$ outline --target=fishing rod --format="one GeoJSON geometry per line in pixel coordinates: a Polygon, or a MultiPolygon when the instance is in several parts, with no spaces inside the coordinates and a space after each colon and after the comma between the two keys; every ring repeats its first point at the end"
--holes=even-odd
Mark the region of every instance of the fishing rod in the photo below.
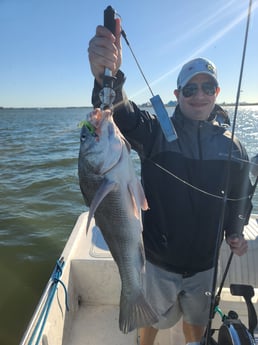
{"type": "MultiPolygon", "coordinates": [[[[251,193],[249,197],[251,201],[253,197],[257,186],[258,180],[258,153],[256,156],[252,158],[251,163],[250,172],[254,175],[255,179],[255,181],[252,187],[251,193]]],[[[224,272],[222,278],[220,285],[220,286],[216,295],[216,303],[214,304],[218,305],[219,303],[221,294],[224,284],[233,256],[233,252],[231,252],[229,258],[224,272]]]]}
{"type": "MultiPolygon", "coordinates": [[[[249,197],[250,201],[251,201],[255,193],[258,181],[258,154],[251,159],[250,167],[250,171],[255,178],[255,181],[252,187],[251,192],[249,197]]],[[[215,299],[215,307],[219,305],[221,293],[223,288],[226,277],[229,270],[230,265],[232,261],[234,253],[231,251],[225,270],[223,274],[221,282],[217,293],[215,299]]]]}
{"type": "MultiPolygon", "coordinates": [[[[167,140],[168,141],[172,141],[177,139],[177,134],[174,127],[172,122],[169,118],[167,111],[159,95],[155,96],[153,91],[150,85],[132,48],[127,38],[126,32],[122,28],[121,34],[125,41],[128,47],[144,80],[152,96],[150,100],[155,111],[163,132],[167,140]]],[[[106,68],[105,68],[103,88],[100,92],[99,96],[102,102],[102,108],[112,107],[112,103],[107,106],[109,99],[109,103],[111,103],[110,93],[114,93],[113,94],[115,98],[115,92],[112,88],[113,86],[113,82],[116,78],[115,77],[109,78],[112,72],[106,68]],[[103,98],[108,101],[103,101],[103,98]],[[106,91],[107,96],[104,95],[106,91]],[[105,74],[107,78],[105,80],[105,74]]],[[[115,20],[115,16],[121,17],[111,6],[108,6],[104,12],[104,26],[107,28],[115,35],[115,28],[116,24],[115,20]]],[[[160,165],[152,161],[152,163],[165,172],[191,188],[200,192],[206,195],[222,200],[224,196],[213,194],[194,186],[188,182],[175,175],[160,165]]],[[[228,198],[229,201],[240,201],[241,199],[245,199],[248,197],[242,197],[244,198],[234,199],[228,198]]]]}
{"type": "MultiPolygon", "coordinates": [[[[211,343],[211,326],[215,308],[218,305],[222,288],[233,257],[233,251],[231,254],[220,286],[219,293],[215,296],[218,268],[218,263],[219,253],[222,236],[224,232],[224,227],[223,227],[225,216],[226,205],[229,200],[228,193],[230,178],[230,167],[232,159],[233,147],[236,124],[241,87],[244,64],[249,29],[249,25],[251,13],[252,1],[250,0],[249,5],[244,43],[240,73],[238,86],[233,121],[233,125],[231,135],[231,139],[227,163],[227,172],[225,180],[225,188],[223,196],[221,197],[222,201],[222,208],[216,245],[214,260],[215,266],[212,287],[209,320],[204,338],[201,343],[207,345],[211,343]]],[[[138,61],[125,34],[124,30],[122,30],[121,34],[129,48],[140,71],[153,97],[150,100],[157,114],[163,131],[168,141],[171,141],[168,134],[171,129],[167,130],[166,126],[168,122],[168,115],[164,113],[163,108],[164,106],[160,98],[157,103],[162,105],[160,107],[155,104],[156,99],[160,96],[155,97],[138,61]],[[161,112],[162,116],[158,116],[161,112]]],[[[248,198],[251,200],[254,194],[257,184],[258,178],[256,174],[256,181],[248,198]]]]}
{"type": "MultiPolygon", "coordinates": [[[[222,207],[218,233],[214,258],[215,268],[214,272],[211,296],[211,305],[209,318],[209,322],[207,326],[206,333],[201,344],[208,345],[211,338],[211,325],[214,315],[214,311],[217,300],[216,301],[215,295],[218,265],[218,261],[220,245],[223,233],[224,232],[223,225],[225,217],[225,213],[226,205],[229,200],[228,195],[230,176],[230,166],[232,159],[233,147],[236,123],[241,87],[246,48],[248,35],[251,12],[252,1],[250,0],[247,21],[246,31],[240,73],[236,99],[231,138],[227,163],[227,171],[225,181],[225,187],[223,196],[221,197],[222,201],[222,207]]],[[[144,79],[153,97],[150,100],[155,111],[166,139],[170,141],[177,139],[177,136],[175,131],[172,123],[169,119],[168,115],[160,96],[155,96],[132,49],[124,31],[122,29],[121,34],[129,48],[144,79]]],[[[250,195],[245,198],[252,199],[257,183],[257,179],[250,195]]],[[[114,21],[115,11],[109,5],[110,15],[114,21]]],[[[225,273],[228,271],[232,257],[228,263],[225,273]]],[[[110,75],[110,72],[105,71],[105,75],[110,75]]],[[[103,90],[105,90],[105,85],[103,85],[103,90]]],[[[223,285],[226,275],[226,274],[224,276],[223,285]]],[[[110,87],[109,83],[108,87],[110,87]]]]}
{"type": "MultiPolygon", "coordinates": [[[[239,101],[240,97],[241,88],[245,57],[248,38],[249,28],[252,6],[252,0],[250,0],[248,10],[246,27],[242,57],[239,79],[236,98],[235,108],[232,128],[230,145],[227,164],[224,193],[222,202],[221,211],[221,215],[219,224],[218,233],[216,244],[216,248],[214,258],[214,270],[212,286],[211,295],[211,299],[209,317],[208,323],[206,329],[205,334],[201,342],[202,345],[210,345],[212,335],[211,332],[212,321],[214,317],[214,312],[216,305],[219,301],[219,298],[215,296],[216,287],[218,271],[218,262],[220,249],[220,245],[223,237],[224,229],[224,224],[226,208],[227,203],[228,199],[229,185],[231,175],[230,171],[230,167],[232,159],[234,138],[237,118],[239,101]]],[[[232,259],[233,253],[230,258],[227,267],[227,271],[232,259]]]]}
{"type": "MultiPolygon", "coordinates": [[[[116,94],[113,88],[114,80],[116,79],[113,75],[112,77],[112,72],[109,68],[105,68],[104,73],[103,83],[103,87],[99,93],[99,97],[101,101],[101,106],[102,110],[111,109],[112,109],[113,103],[115,99],[116,94]]],[[[111,6],[108,6],[104,11],[104,26],[111,31],[114,36],[116,31],[115,11],[111,6]]]]}
{"type": "MultiPolygon", "coordinates": [[[[230,255],[227,262],[219,287],[216,295],[214,299],[214,304],[213,309],[211,308],[213,312],[213,318],[216,312],[220,312],[218,307],[220,302],[220,299],[222,291],[228,272],[234,255],[233,251],[231,251],[230,255]]],[[[255,193],[258,181],[258,154],[251,159],[250,170],[250,171],[255,178],[255,182],[252,186],[251,192],[249,196],[250,201],[251,201],[255,193]]],[[[255,313],[256,312],[250,312],[249,318],[249,328],[248,330],[251,334],[253,337],[253,331],[256,326],[256,323],[255,327],[251,327],[250,325],[256,322],[257,324],[257,318],[255,322],[255,313]]],[[[208,345],[212,345],[211,340],[208,339],[208,345]]],[[[239,296],[245,296],[242,294],[235,294],[239,296]]],[[[222,321],[224,320],[225,316],[224,314],[222,317],[222,321]]],[[[230,317],[226,317],[227,323],[229,318],[230,317]]],[[[251,300],[247,304],[251,304],[251,300]]],[[[243,287],[242,287],[243,290],[247,288],[243,287]]],[[[245,345],[249,345],[250,343],[248,344],[242,344],[245,345]]],[[[201,345],[204,343],[202,342],[201,341],[201,345]]],[[[211,338],[212,334],[210,334],[211,338]]],[[[232,290],[231,293],[233,294],[232,290]]],[[[220,343],[217,344],[220,345],[220,343]]],[[[211,333],[211,328],[210,331],[211,333]]],[[[234,345],[236,344],[231,344],[234,345]]]]}

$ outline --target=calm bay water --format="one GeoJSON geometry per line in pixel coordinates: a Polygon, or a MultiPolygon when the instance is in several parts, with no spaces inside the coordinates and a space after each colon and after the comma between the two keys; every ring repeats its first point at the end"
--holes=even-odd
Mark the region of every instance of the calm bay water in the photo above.
{"type": "MultiPolygon", "coordinates": [[[[79,146],[79,132],[78,123],[83,120],[89,109],[85,108],[71,108],[67,109],[0,109],[0,230],[0,272],[1,276],[0,295],[0,345],[14,345],[18,344],[48,279],[78,216],[86,209],[79,189],[77,171],[77,161],[79,146]]],[[[239,107],[236,133],[245,146],[250,157],[254,156],[257,152],[258,144],[258,106],[239,107]]],[[[258,213],[258,193],[254,197],[254,213],[258,213]]],[[[234,108],[228,107],[229,115],[233,116],[234,108]]],[[[167,110],[172,113],[173,109],[167,110]]]]}

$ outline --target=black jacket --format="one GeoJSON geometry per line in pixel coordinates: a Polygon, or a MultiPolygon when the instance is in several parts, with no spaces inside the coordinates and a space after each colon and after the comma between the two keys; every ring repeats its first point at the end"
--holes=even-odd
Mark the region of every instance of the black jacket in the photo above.
{"type": "MultiPolygon", "coordinates": [[[[143,214],[143,233],[146,256],[149,261],[165,269],[179,273],[193,273],[209,269],[215,265],[214,259],[215,249],[222,210],[224,203],[223,196],[226,186],[225,178],[227,174],[228,164],[228,156],[231,140],[231,133],[215,121],[197,121],[186,118],[177,106],[172,119],[178,135],[178,140],[171,142],[167,142],[155,116],[146,111],[142,111],[133,103],[128,101],[122,90],[123,75],[120,71],[115,85],[117,95],[115,103],[114,118],[121,131],[139,155],[141,162],[141,173],[142,181],[150,209],[143,214]]],[[[224,224],[226,235],[242,232],[243,225],[247,223],[251,207],[250,201],[247,197],[250,192],[249,169],[248,159],[245,149],[235,137],[233,145],[233,153],[230,165],[230,175],[228,189],[228,198],[233,200],[227,200],[224,224]]],[[[93,92],[93,105],[98,107],[98,96],[99,88],[96,83],[93,92]]]]}

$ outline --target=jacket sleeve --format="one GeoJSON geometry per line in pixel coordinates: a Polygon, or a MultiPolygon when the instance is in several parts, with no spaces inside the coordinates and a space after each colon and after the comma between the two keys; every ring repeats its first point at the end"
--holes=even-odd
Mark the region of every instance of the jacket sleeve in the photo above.
{"type": "Polygon", "coordinates": [[[242,234],[244,226],[248,224],[248,223],[252,208],[252,201],[253,187],[250,180],[249,176],[250,166],[247,154],[244,148],[241,146],[242,155],[241,159],[243,163],[232,163],[238,165],[238,169],[237,173],[233,168],[234,173],[229,177],[232,179],[231,188],[229,195],[229,199],[227,204],[228,208],[228,214],[225,226],[226,232],[226,237],[227,237],[233,234],[242,234]]]}
{"type": "MultiPolygon", "coordinates": [[[[113,106],[113,113],[114,119],[117,125],[122,132],[128,131],[136,126],[137,122],[137,115],[134,108],[133,103],[129,101],[123,89],[123,86],[125,82],[125,77],[122,71],[119,70],[116,75],[113,87],[116,95],[113,106]]],[[[101,102],[99,96],[99,94],[102,88],[95,79],[94,86],[92,94],[92,103],[95,108],[101,106],[101,102]]]]}
{"type": "MultiPolygon", "coordinates": [[[[151,136],[153,131],[157,129],[157,120],[156,116],[152,115],[147,111],[139,109],[137,105],[133,102],[128,100],[126,93],[124,91],[123,86],[125,82],[125,77],[122,71],[119,70],[117,73],[116,78],[114,82],[114,90],[116,94],[114,103],[113,114],[114,120],[116,124],[122,133],[130,143],[133,149],[142,155],[143,143],[146,149],[151,143],[151,136]]],[[[99,94],[101,87],[95,80],[94,85],[92,96],[92,103],[94,107],[100,107],[101,105],[99,94]]]]}

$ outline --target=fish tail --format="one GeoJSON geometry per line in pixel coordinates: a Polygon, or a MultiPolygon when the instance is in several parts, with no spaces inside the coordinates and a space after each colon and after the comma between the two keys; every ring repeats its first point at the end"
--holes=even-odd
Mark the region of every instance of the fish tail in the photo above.
{"type": "Polygon", "coordinates": [[[135,299],[134,297],[131,301],[122,294],[121,296],[120,305],[119,326],[121,331],[125,334],[132,331],[137,328],[147,327],[152,325],[158,321],[158,317],[156,313],[148,302],[147,302],[143,291],[140,292],[135,299]]]}

